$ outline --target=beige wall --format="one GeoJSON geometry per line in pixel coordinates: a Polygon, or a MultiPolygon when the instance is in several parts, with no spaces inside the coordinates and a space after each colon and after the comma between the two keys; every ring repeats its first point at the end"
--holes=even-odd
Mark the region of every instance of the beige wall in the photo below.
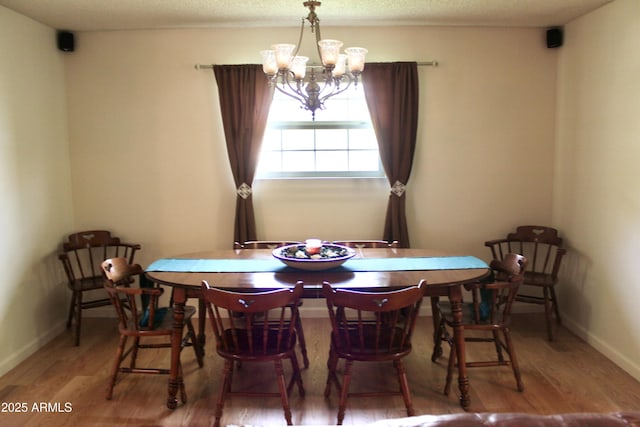
{"type": "Polygon", "coordinates": [[[64,58],[55,47],[55,31],[0,6],[0,228],[2,235],[0,242],[0,258],[3,266],[0,281],[0,375],[5,372],[63,330],[69,295],[60,284],[62,279],[56,256],[56,249],[61,237],[71,229],[73,223],[64,76],[64,58]]]}
{"type": "Polygon", "coordinates": [[[566,324],[615,362],[640,379],[640,323],[638,319],[638,301],[640,297],[640,280],[638,276],[640,241],[640,146],[639,142],[640,130],[640,56],[637,46],[640,35],[640,3],[636,0],[618,0],[565,27],[566,43],[559,61],[559,82],[558,139],[554,207],[554,220],[564,232],[571,247],[560,290],[566,324]]]}
{"type": "MultiPolygon", "coordinates": [[[[216,83],[211,70],[194,70],[195,63],[243,63],[260,61],[258,51],[273,41],[296,39],[297,29],[228,29],[79,33],[77,48],[67,61],[74,209],[78,228],[106,227],[144,244],[140,259],[145,264],[157,257],[231,245],[235,195],[227,158],[219,112],[216,83]]],[[[413,246],[451,249],[486,257],[483,240],[502,234],[518,223],[549,223],[551,216],[557,52],[544,47],[544,31],[537,29],[412,28],[324,28],[325,35],[370,48],[370,61],[438,59],[440,68],[421,67],[421,114],[415,163],[408,189],[408,217],[413,246]]],[[[324,239],[381,237],[388,187],[384,180],[257,181],[255,194],[259,239],[303,239],[313,235],[324,239]]]]}

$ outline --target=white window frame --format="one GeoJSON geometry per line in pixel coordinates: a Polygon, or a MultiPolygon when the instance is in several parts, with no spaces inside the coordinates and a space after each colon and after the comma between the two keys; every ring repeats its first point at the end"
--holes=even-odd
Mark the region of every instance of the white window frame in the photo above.
{"type": "MultiPolygon", "coordinates": [[[[331,151],[346,151],[347,159],[360,151],[370,154],[374,151],[370,148],[356,148],[350,146],[348,130],[370,129],[375,138],[370,120],[313,120],[309,111],[303,111],[305,118],[291,121],[284,120],[280,121],[270,120],[267,126],[267,132],[272,132],[280,130],[308,130],[312,133],[313,146],[299,149],[289,149],[282,147],[286,145],[280,137],[280,146],[270,151],[264,144],[261,154],[269,152],[277,158],[279,153],[282,159],[287,153],[302,152],[313,152],[314,162],[316,153],[324,151],[315,144],[318,144],[315,130],[346,130],[347,148],[332,148],[331,151]]],[[[385,178],[385,173],[380,158],[376,140],[377,170],[358,170],[317,170],[297,171],[289,170],[268,171],[260,167],[260,161],[256,173],[256,179],[329,178],[385,178]]],[[[290,101],[286,95],[280,93],[276,90],[274,96],[274,102],[283,101],[290,101]]],[[[333,103],[341,101],[330,98],[327,102],[326,108],[330,109],[333,103]]],[[[358,90],[363,101],[362,88],[359,84],[357,88],[349,88],[349,91],[358,90]]]]}

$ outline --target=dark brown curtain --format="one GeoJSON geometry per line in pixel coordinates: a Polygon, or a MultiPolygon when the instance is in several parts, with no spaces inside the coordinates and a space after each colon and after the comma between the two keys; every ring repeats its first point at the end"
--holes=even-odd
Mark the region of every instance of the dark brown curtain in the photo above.
{"type": "Polygon", "coordinates": [[[397,240],[401,247],[410,247],[408,228],[406,218],[406,196],[405,189],[410,176],[415,148],[418,118],[419,90],[417,67],[417,62],[395,62],[393,63],[368,63],[362,75],[365,96],[378,142],[381,160],[391,187],[387,209],[383,237],[386,241],[397,240]]]}
{"type": "Polygon", "coordinates": [[[234,241],[243,242],[249,240],[257,240],[256,228],[251,188],[254,177],[273,93],[263,72],[261,65],[246,64],[248,65],[215,65],[213,69],[218,87],[221,112],[226,141],[228,155],[237,191],[236,208],[234,231],[234,241]]]}

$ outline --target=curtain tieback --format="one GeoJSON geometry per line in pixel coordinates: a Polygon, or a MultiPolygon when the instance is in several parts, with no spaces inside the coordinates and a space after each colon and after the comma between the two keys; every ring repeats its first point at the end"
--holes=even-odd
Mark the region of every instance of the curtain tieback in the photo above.
{"type": "Polygon", "coordinates": [[[247,183],[243,182],[237,189],[237,194],[242,198],[246,200],[252,193],[252,189],[247,183]]]}
{"type": "Polygon", "coordinates": [[[398,180],[393,184],[393,185],[390,190],[390,191],[398,197],[402,197],[406,190],[406,188],[405,184],[404,184],[398,180]]]}

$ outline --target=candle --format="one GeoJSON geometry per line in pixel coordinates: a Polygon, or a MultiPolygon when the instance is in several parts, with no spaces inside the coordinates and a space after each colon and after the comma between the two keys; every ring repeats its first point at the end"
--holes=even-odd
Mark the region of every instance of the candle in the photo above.
{"type": "Polygon", "coordinates": [[[319,239],[307,239],[305,242],[305,248],[309,256],[310,255],[319,254],[322,246],[322,241],[319,239]]]}

